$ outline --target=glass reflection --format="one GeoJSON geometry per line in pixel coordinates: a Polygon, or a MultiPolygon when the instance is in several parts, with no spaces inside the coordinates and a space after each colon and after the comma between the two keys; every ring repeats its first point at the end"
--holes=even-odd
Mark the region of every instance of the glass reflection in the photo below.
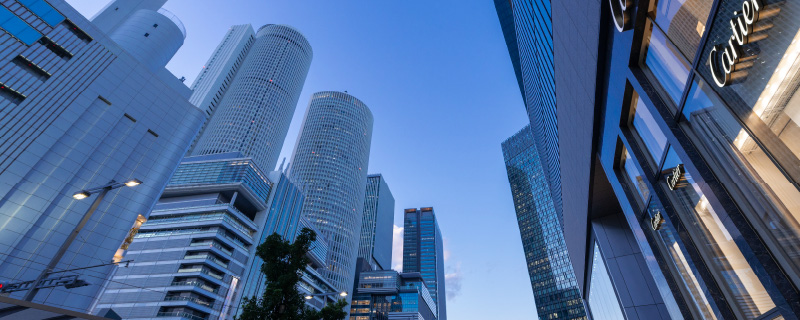
{"type": "Polygon", "coordinates": [[[649,188],[644,180],[644,177],[636,166],[627,149],[628,148],[623,147],[622,153],[622,157],[620,167],[624,172],[630,182],[632,187],[637,191],[640,197],[641,203],[645,203],[648,198],[650,194],[649,188]]]}
{"type": "Polygon", "coordinates": [[[607,269],[597,244],[595,242],[593,257],[590,284],[588,298],[589,307],[592,315],[592,319],[599,320],[625,320],[623,314],[607,269]]]}
{"type": "Polygon", "coordinates": [[[681,126],[707,149],[706,157],[720,168],[716,174],[731,181],[724,186],[732,191],[748,196],[736,196],[735,200],[746,203],[753,222],[761,225],[761,231],[780,245],[772,247],[776,252],[781,252],[792,261],[795,269],[800,263],[800,192],[784,175],[764,151],[741,126],[718,98],[709,90],[708,85],[701,81],[693,84],[683,112],[684,121],[681,126]]]}
{"type": "Polygon", "coordinates": [[[683,286],[688,292],[695,311],[702,319],[723,319],[719,314],[713,299],[708,291],[705,283],[698,273],[694,263],[691,258],[687,255],[685,247],[674,228],[660,202],[657,197],[653,197],[648,208],[648,213],[651,218],[657,215],[663,219],[659,229],[655,234],[657,238],[661,240],[662,245],[661,249],[672,265],[672,269],[677,271],[683,286]]]}
{"type": "Polygon", "coordinates": [[[667,37],[678,47],[681,52],[689,61],[693,61],[694,57],[702,36],[705,30],[705,24],[707,20],[713,4],[713,0],[661,0],[656,3],[655,17],[655,21],[662,30],[666,30],[667,37]]]}
{"type": "Polygon", "coordinates": [[[633,109],[633,117],[631,124],[647,149],[652,160],[656,163],[660,162],[667,143],[667,138],[660,130],[653,115],[649,109],[638,96],[638,94],[634,94],[633,109]]]}
{"type": "MultiPolygon", "coordinates": [[[[679,213],[686,217],[687,227],[698,244],[698,249],[706,256],[705,260],[721,285],[735,311],[741,318],[754,319],[775,307],[773,302],[748,262],[742,250],[733,239],[741,236],[736,229],[728,229],[724,223],[729,218],[725,212],[711,206],[710,202],[688,170],[675,170],[684,163],[670,147],[662,171],[662,181],[677,181],[672,189],[665,188],[679,213]],[[673,180],[673,174],[680,174],[677,178],[673,180]]],[[[747,256],[753,256],[753,253],[746,249],[747,256]]]]}
{"type": "Polygon", "coordinates": [[[649,23],[650,35],[644,59],[645,64],[674,104],[678,104],[688,79],[690,67],[689,63],[679,56],[679,52],[669,43],[666,37],[657,26],[656,28],[653,23],[649,23]]]}

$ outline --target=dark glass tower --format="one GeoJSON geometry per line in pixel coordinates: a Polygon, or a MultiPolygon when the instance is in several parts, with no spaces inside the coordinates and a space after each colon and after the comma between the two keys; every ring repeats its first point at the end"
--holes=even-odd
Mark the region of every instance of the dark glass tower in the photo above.
{"type": "Polygon", "coordinates": [[[522,81],[523,96],[538,152],[541,156],[544,169],[547,176],[546,182],[549,187],[558,217],[562,218],[561,181],[559,158],[554,71],[553,46],[553,35],[550,0],[495,0],[495,5],[518,81],[522,81]]]}
{"type": "Polygon", "coordinates": [[[527,126],[501,144],[517,215],[524,251],[539,318],[544,319],[586,319],[586,314],[560,226],[554,211],[553,202],[545,181],[544,171],[530,126],[527,126]]]}
{"type": "Polygon", "coordinates": [[[437,320],[446,320],[446,294],[445,285],[442,235],[432,207],[425,207],[418,209],[405,209],[404,226],[403,273],[417,272],[421,273],[423,279],[438,310],[437,315],[437,320]]]}
{"type": "Polygon", "coordinates": [[[388,270],[391,266],[394,211],[394,206],[395,202],[392,194],[381,173],[368,175],[366,188],[358,258],[363,258],[369,265],[371,270],[388,270]]]}

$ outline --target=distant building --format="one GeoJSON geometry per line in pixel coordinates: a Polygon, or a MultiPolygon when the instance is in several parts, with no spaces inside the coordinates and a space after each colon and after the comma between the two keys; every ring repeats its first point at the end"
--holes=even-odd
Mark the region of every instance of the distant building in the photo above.
{"type": "Polygon", "coordinates": [[[394,208],[395,202],[392,194],[382,175],[379,174],[368,175],[361,229],[361,234],[358,257],[366,260],[370,265],[372,270],[387,270],[391,268],[394,216],[394,208]]]}
{"type": "Polygon", "coordinates": [[[524,252],[538,316],[543,319],[550,317],[557,319],[586,319],[586,314],[568,254],[564,238],[546,181],[544,170],[529,125],[502,143],[502,148],[521,237],[524,252]]]}
{"type": "Polygon", "coordinates": [[[423,278],[420,273],[399,273],[393,270],[373,271],[363,272],[357,280],[358,286],[354,294],[350,311],[350,320],[436,320],[436,306],[427,287],[423,278]]]}
{"type": "Polygon", "coordinates": [[[353,280],[358,252],[373,123],[372,113],[366,105],[355,97],[343,92],[323,91],[312,95],[295,148],[289,174],[292,178],[305,187],[306,201],[303,211],[306,218],[317,227],[330,246],[326,259],[327,269],[321,271],[338,291],[350,291],[353,287],[353,280]]]}
{"type": "MultiPolygon", "coordinates": [[[[55,270],[83,268],[111,262],[127,235],[145,219],[202,124],[203,113],[188,101],[191,91],[163,67],[182,45],[185,33],[179,20],[156,5],[148,9],[133,11],[115,20],[116,28],[104,29],[87,20],[63,0],[43,1],[4,1],[0,7],[0,108],[0,249],[0,282],[5,284],[35,280],[79,222],[97,195],[79,201],[71,196],[81,190],[106,185],[110,180],[123,181],[134,178],[144,181],[140,186],[110,191],[56,266],[55,270]]],[[[77,270],[73,273],[90,285],[71,289],[62,287],[40,289],[33,302],[83,312],[88,311],[114,266],[108,266],[77,270]]],[[[10,293],[11,298],[22,298],[27,291],[10,293]]]]}
{"type": "Polygon", "coordinates": [[[436,306],[434,312],[438,320],[446,320],[446,295],[445,282],[443,238],[434,212],[432,207],[425,207],[418,209],[413,208],[404,210],[403,265],[403,273],[413,272],[420,273],[429,291],[433,301],[436,306]]]}

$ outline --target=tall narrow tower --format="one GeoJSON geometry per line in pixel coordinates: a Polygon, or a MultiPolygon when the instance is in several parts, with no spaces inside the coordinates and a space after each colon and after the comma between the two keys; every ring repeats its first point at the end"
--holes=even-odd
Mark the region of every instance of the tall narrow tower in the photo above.
{"type": "Polygon", "coordinates": [[[395,200],[385,180],[381,174],[372,174],[368,176],[366,189],[359,247],[358,258],[363,258],[370,267],[371,270],[389,270],[391,266],[394,211],[395,200]]]}
{"type": "Polygon", "coordinates": [[[300,32],[289,26],[269,24],[260,28],[256,34],[256,40],[252,45],[244,61],[193,150],[191,155],[203,155],[238,151],[249,157],[261,168],[270,170],[274,168],[288,130],[301,91],[308,72],[313,54],[309,43],[300,32]]]}
{"type": "Polygon", "coordinates": [[[419,209],[412,208],[403,210],[405,214],[404,221],[403,273],[416,272],[421,273],[423,279],[436,306],[436,320],[446,320],[446,297],[444,267],[443,238],[434,212],[432,207],[424,207],[419,209]]]}
{"type": "Polygon", "coordinates": [[[330,246],[327,258],[328,269],[322,272],[338,290],[348,291],[352,290],[363,209],[373,122],[372,113],[364,103],[347,93],[328,91],[316,93],[312,96],[294,152],[290,175],[300,184],[305,186],[306,198],[303,213],[321,232],[328,241],[330,246]]]}

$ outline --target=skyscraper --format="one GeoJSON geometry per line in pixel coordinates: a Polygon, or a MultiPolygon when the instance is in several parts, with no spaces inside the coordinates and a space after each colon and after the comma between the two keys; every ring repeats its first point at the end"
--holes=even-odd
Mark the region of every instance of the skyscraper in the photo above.
{"type": "Polygon", "coordinates": [[[328,268],[323,274],[333,283],[337,290],[349,292],[352,288],[359,242],[363,210],[373,122],[372,113],[364,103],[347,93],[330,91],[323,91],[312,95],[294,151],[293,158],[289,173],[297,182],[305,186],[306,200],[304,207],[304,214],[321,232],[328,241],[330,246],[327,259],[328,268]]]}
{"type": "Polygon", "coordinates": [[[436,305],[426,284],[420,273],[399,273],[394,270],[377,270],[362,272],[357,281],[358,285],[354,292],[354,295],[350,310],[351,319],[368,320],[388,319],[393,320],[435,320],[436,305]]]}
{"type": "MultiPolygon", "coordinates": [[[[310,44],[300,32],[288,26],[282,25],[268,24],[261,27],[256,34],[256,40],[249,48],[247,55],[221,100],[192,151],[191,155],[203,155],[228,152],[240,152],[252,158],[261,167],[271,171],[275,166],[299,98],[313,55],[310,44]]],[[[228,77],[230,72],[219,72],[218,77],[228,77]]],[[[209,90],[208,94],[216,95],[215,90],[209,90]]],[[[238,42],[233,41],[230,46],[237,46],[238,42]]]]}
{"type": "Polygon", "coordinates": [[[539,319],[586,319],[586,314],[569,258],[564,238],[545,179],[544,170],[529,125],[502,143],[502,149],[517,216],[524,252],[539,319]]]}
{"type": "Polygon", "coordinates": [[[412,208],[404,210],[403,265],[403,273],[419,272],[424,280],[427,287],[436,306],[435,314],[438,320],[446,320],[446,291],[445,284],[443,238],[434,212],[432,207],[424,207],[419,209],[412,208]]]}
{"type": "MultiPolygon", "coordinates": [[[[0,206],[0,281],[7,285],[36,279],[52,260],[57,270],[91,267],[73,272],[90,285],[69,289],[64,287],[42,288],[32,301],[79,311],[87,311],[113,266],[92,267],[110,262],[132,227],[137,226],[139,217],[147,215],[202,123],[202,113],[187,100],[192,91],[164,69],[163,62],[148,61],[100,30],[62,0],[5,2],[1,5],[0,62],[0,111],[0,206]],[[109,191],[61,259],[54,259],[56,253],[74,231],[98,194],[81,201],[71,196],[81,190],[106,185],[110,180],[123,181],[136,177],[143,182],[140,186],[109,191]]],[[[120,28],[139,29],[134,37],[145,38],[142,21],[152,21],[147,26],[149,32],[157,22],[160,26],[153,34],[165,34],[165,38],[156,37],[164,46],[147,46],[157,57],[171,56],[184,40],[176,19],[151,11],[146,15],[119,21],[120,28]]],[[[26,291],[11,292],[11,297],[22,297],[26,291]]],[[[132,43],[144,39],[129,39],[132,43]]]]}
{"type": "Polygon", "coordinates": [[[562,213],[561,176],[559,162],[559,151],[556,108],[556,95],[554,71],[553,34],[550,0],[495,0],[495,5],[518,81],[522,82],[524,100],[531,127],[547,178],[546,182],[552,195],[556,213],[561,220],[562,213]]]}
{"type": "Polygon", "coordinates": [[[394,209],[395,202],[392,194],[382,175],[379,174],[368,175],[361,229],[358,257],[363,259],[368,262],[372,270],[387,270],[391,268],[394,209]]]}

